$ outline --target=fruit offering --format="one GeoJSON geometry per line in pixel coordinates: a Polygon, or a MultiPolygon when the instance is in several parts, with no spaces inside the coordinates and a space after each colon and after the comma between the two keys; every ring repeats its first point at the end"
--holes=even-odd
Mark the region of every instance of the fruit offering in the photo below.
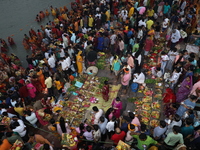
{"type": "Polygon", "coordinates": [[[142,117],[141,123],[142,122],[147,125],[148,125],[149,121],[150,121],[149,118],[145,117],[142,117]]]}
{"type": "Polygon", "coordinates": [[[146,103],[147,102],[152,102],[152,97],[150,96],[144,96],[142,100],[142,101],[146,103]]]}
{"type": "Polygon", "coordinates": [[[160,105],[158,102],[153,102],[151,105],[152,109],[154,109],[159,110],[161,106],[160,105]]]}
{"type": "Polygon", "coordinates": [[[154,119],[150,121],[150,126],[153,127],[157,127],[159,125],[159,121],[154,119]]]}
{"type": "Polygon", "coordinates": [[[142,117],[143,116],[144,117],[150,117],[151,116],[149,112],[144,110],[141,112],[142,117]]]}
{"type": "Polygon", "coordinates": [[[159,119],[160,115],[161,114],[157,111],[152,111],[151,116],[151,117],[155,119],[159,119]]]}
{"type": "Polygon", "coordinates": [[[151,104],[149,103],[145,103],[142,105],[142,109],[146,110],[150,110],[151,108],[151,104]]]}

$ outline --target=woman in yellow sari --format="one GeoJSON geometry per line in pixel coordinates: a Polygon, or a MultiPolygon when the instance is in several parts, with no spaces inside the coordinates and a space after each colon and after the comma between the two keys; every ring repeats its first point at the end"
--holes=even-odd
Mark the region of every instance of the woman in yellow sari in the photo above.
{"type": "Polygon", "coordinates": [[[83,63],[82,65],[83,61],[82,51],[79,51],[77,56],[76,57],[76,62],[78,70],[78,73],[81,74],[82,74],[83,70],[83,63]]]}
{"type": "Polygon", "coordinates": [[[153,25],[149,31],[148,30],[148,35],[150,35],[150,39],[153,40],[154,39],[155,31],[153,25]]]}
{"type": "Polygon", "coordinates": [[[45,80],[42,70],[39,68],[36,69],[38,78],[40,83],[41,83],[43,89],[45,89],[46,85],[45,84],[45,80]]]}

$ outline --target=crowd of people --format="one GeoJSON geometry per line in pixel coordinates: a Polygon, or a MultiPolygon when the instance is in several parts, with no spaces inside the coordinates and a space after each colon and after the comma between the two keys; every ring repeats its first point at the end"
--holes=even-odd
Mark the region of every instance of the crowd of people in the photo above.
{"type": "MultiPolygon", "coordinates": [[[[178,150],[193,149],[199,149],[200,133],[199,108],[198,104],[200,93],[199,69],[200,65],[198,53],[194,53],[184,49],[179,49],[176,45],[185,45],[190,41],[199,47],[199,13],[200,5],[198,0],[190,1],[184,0],[180,1],[172,0],[109,0],[81,1],[77,0],[71,4],[71,10],[68,10],[66,6],[58,8],[50,7],[50,12],[48,9],[39,12],[36,16],[36,20],[39,24],[43,19],[51,14],[54,20],[47,23],[35,32],[32,28],[28,34],[24,34],[23,43],[24,49],[32,51],[32,55],[26,57],[28,68],[23,68],[20,59],[14,54],[6,55],[7,45],[5,41],[1,39],[0,86],[0,94],[1,98],[0,109],[1,118],[0,133],[1,140],[0,145],[0,150],[8,150],[12,147],[18,147],[15,141],[20,141],[24,149],[48,150],[57,149],[49,140],[39,134],[34,132],[33,128],[37,129],[42,126],[48,126],[49,132],[53,133],[60,141],[62,133],[75,134],[78,139],[75,146],[68,149],[95,150],[108,148],[121,150],[123,147],[117,146],[119,141],[126,143],[133,149],[137,149],[141,150],[146,149],[174,149],[178,150]],[[120,96],[112,100],[109,99],[109,81],[105,81],[105,84],[102,90],[102,97],[106,101],[112,101],[109,109],[105,112],[100,108],[94,106],[91,111],[93,119],[90,123],[87,119],[76,128],[70,126],[63,117],[58,114],[53,114],[51,103],[56,101],[58,97],[63,96],[76,77],[85,74],[92,74],[92,72],[87,72],[86,68],[90,66],[95,66],[99,57],[98,52],[104,52],[109,61],[110,69],[109,73],[116,77],[115,82],[117,83],[120,77],[122,87],[120,92],[120,96]],[[164,39],[163,46],[158,56],[157,67],[151,68],[151,72],[152,78],[163,78],[166,86],[166,91],[163,96],[164,114],[164,118],[161,118],[158,126],[154,128],[150,128],[141,121],[134,112],[129,112],[127,116],[122,116],[122,101],[120,97],[124,96],[130,88],[134,92],[139,92],[144,89],[146,85],[145,80],[147,77],[146,70],[142,67],[144,62],[150,59],[152,48],[159,44],[160,37],[164,39]],[[110,140],[109,144],[105,143],[110,140]]],[[[10,45],[16,44],[10,36],[9,40],[10,45]]]]}

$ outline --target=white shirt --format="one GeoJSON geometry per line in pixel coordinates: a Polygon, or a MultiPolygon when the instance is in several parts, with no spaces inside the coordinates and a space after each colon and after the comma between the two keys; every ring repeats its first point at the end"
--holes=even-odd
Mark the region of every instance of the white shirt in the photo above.
{"type": "Polygon", "coordinates": [[[168,125],[167,130],[165,134],[167,135],[168,133],[173,132],[173,126],[177,126],[181,127],[182,123],[182,120],[181,120],[177,122],[176,121],[172,121],[171,124],[168,125]]]}
{"type": "Polygon", "coordinates": [[[169,51],[168,54],[169,58],[173,63],[176,57],[177,54],[178,56],[178,52],[169,51]]]}
{"type": "Polygon", "coordinates": [[[171,76],[170,81],[175,81],[172,83],[177,83],[181,73],[179,73],[173,72],[172,77],[171,76]]]}
{"type": "Polygon", "coordinates": [[[44,52],[46,53],[44,54],[46,59],[48,60],[49,58],[49,53],[48,52],[44,52]]]}
{"type": "Polygon", "coordinates": [[[104,110],[100,109],[99,110],[95,115],[95,117],[94,124],[98,124],[99,120],[99,118],[103,115],[103,111],[104,110]]]}
{"type": "Polygon", "coordinates": [[[135,82],[139,84],[143,84],[145,80],[145,77],[144,73],[141,72],[138,76],[138,74],[134,74],[135,78],[134,76],[133,82],[135,82]]]}
{"type": "Polygon", "coordinates": [[[62,33],[63,44],[64,42],[65,47],[68,47],[68,42],[69,42],[67,37],[63,36],[67,34],[65,33],[64,33],[63,35],[62,33]]]}
{"type": "Polygon", "coordinates": [[[68,53],[71,58],[74,56],[72,55],[74,52],[74,51],[71,47],[69,50],[68,48],[68,53]]]}
{"type": "Polygon", "coordinates": [[[168,55],[161,55],[161,59],[162,61],[166,61],[170,59],[169,58],[168,55]]]}
{"type": "Polygon", "coordinates": [[[144,21],[141,20],[138,22],[138,26],[142,26],[142,24],[145,28],[146,27],[146,23],[144,21]]]}
{"type": "Polygon", "coordinates": [[[55,60],[52,55],[48,60],[48,65],[49,63],[50,68],[55,68],[55,60]]]}
{"type": "Polygon", "coordinates": [[[181,9],[184,10],[186,6],[186,1],[184,1],[181,6],[181,9]]]}
{"type": "Polygon", "coordinates": [[[172,33],[171,38],[171,42],[174,43],[178,42],[181,37],[179,30],[175,29],[177,31],[174,33],[172,33]]]}
{"type": "Polygon", "coordinates": [[[164,28],[167,28],[169,23],[169,19],[167,18],[166,17],[162,24],[163,29],[164,28]]]}
{"type": "Polygon", "coordinates": [[[106,126],[108,122],[107,118],[106,117],[103,123],[100,123],[98,124],[101,132],[103,134],[107,133],[106,132],[106,126]]]}
{"type": "Polygon", "coordinates": [[[61,58],[66,56],[65,55],[64,49],[59,49],[61,50],[60,55],[61,58]]]}
{"type": "Polygon", "coordinates": [[[109,121],[106,126],[106,128],[108,131],[109,132],[114,131],[114,123],[116,122],[109,121]]]}
{"type": "Polygon", "coordinates": [[[114,45],[115,44],[116,36],[117,38],[116,34],[114,34],[110,37],[111,43],[111,45],[114,45]]]}
{"type": "Polygon", "coordinates": [[[25,127],[26,127],[23,122],[23,121],[19,119],[17,120],[19,124],[19,126],[14,129],[13,128],[13,132],[17,132],[21,137],[24,137],[26,135],[26,131],[25,127]]]}
{"type": "Polygon", "coordinates": [[[137,38],[141,39],[143,36],[143,30],[139,30],[138,33],[137,38]]]}
{"type": "Polygon", "coordinates": [[[38,120],[34,112],[32,112],[30,116],[27,116],[25,117],[27,121],[28,121],[32,124],[35,124],[37,121],[38,120]]]}

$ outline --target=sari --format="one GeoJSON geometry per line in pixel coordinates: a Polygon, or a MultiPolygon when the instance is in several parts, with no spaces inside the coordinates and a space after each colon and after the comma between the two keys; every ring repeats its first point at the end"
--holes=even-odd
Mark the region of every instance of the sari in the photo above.
{"type": "Polygon", "coordinates": [[[42,70],[38,71],[40,72],[37,72],[38,79],[44,89],[46,87],[45,82],[45,80],[42,70]]]}
{"type": "Polygon", "coordinates": [[[35,95],[36,89],[33,85],[34,84],[30,83],[26,85],[28,90],[29,95],[31,98],[35,98],[36,94],[35,95]]]}
{"type": "Polygon", "coordinates": [[[25,51],[26,50],[30,49],[30,47],[26,39],[23,39],[23,43],[22,43],[24,47],[25,51]]]}
{"type": "Polygon", "coordinates": [[[44,126],[48,124],[49,122],[48,121],[53,117],[51,115],[44,112],[44,110],[47,108],[43,108],[36,111],[36,116],[40,123],[40,124],[44,126]]]}
{"type": "Polygon", "coordinates": [[[152,28],[148,33],[149,36],[150,34],[150,39],[153,40],[155,33],[155,32],[152,28]]]}
{"type": "Polygon", "coordinates": [[[193,83],[192,80],[192,76],[188,76],[187,78],[185,78],[181,84],[180,88],[179,88],[177,93],[176,94],[176,102],[179,103],[180,103],[185,100],[188,96],[192,88],[193,83]],[[188,79],[189,78],[189,81],[188,79]]]}
{"type": "Polygon", "coordinates": [[[79,51],[76,57],[76,62],[78,70],[78,73],[82,73],[83,71],[83,63],[82,65],[83,57],[81,56],[82,52],[83,51],[79,51]]]}
{"type": "Polygon", "coordinates": [[[12,46],[13,45],[15,45],[15,43],[13,39],[13,37],[12,39],[9,35],[8,39],[8,43],[12,46]]]}
{"type": "Polygon", "coordinates": [[[166,91],[163,96],[163,102],[166,103],[175,103],[176,99],[176,97],[172,89],[171,88],[167,88],[166,91]]]}
{"type": "Polygon", "coordinates": [[[102,96],[105,101],[108,101],[109,99],[109,85],[104,85],[102,92],[102,96]]]}
{"type": "Polygon", "coordinates": [[[117,102],[115,98],[112,103],[112,107],[114,108],[118,108],[113,110],[115,111],[114,112],[113,115],[117,118],[121,117],[120,116],[120,114],[122,107],[122,102],[121,101],[117,102]]]}

